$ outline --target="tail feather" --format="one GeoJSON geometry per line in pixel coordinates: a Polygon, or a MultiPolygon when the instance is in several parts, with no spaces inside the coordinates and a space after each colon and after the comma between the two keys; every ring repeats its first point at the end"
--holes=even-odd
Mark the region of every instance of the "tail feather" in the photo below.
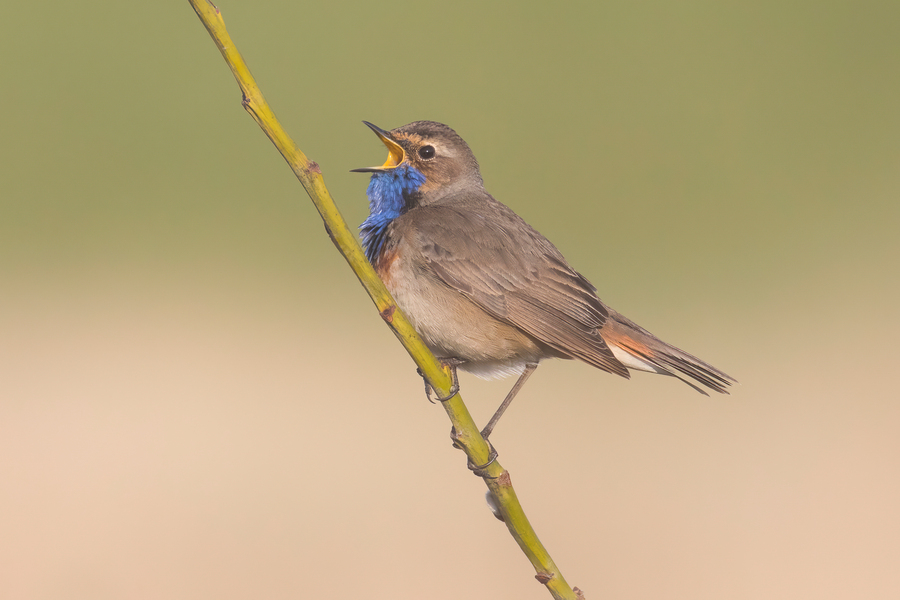
{"type": "Polygon", "coordinates": [[[727,387],[738,382],[734,378],[692,355],[664,342],[628,319],[611,309],[609,318],[600,331],[601,335],[621,362],[630,368],[674,376],[701,393],[708,395],[706,391],[694,383],[698,383],[716,392],[728,394],[727,387]]]}

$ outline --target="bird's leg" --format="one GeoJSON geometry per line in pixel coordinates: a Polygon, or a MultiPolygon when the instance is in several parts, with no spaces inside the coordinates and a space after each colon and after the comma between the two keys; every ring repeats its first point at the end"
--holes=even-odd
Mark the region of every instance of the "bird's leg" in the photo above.
{"type": "Polygon", "coordinates": [[[438,402],[444,402],[448,401],[456,395],[460,391],[457,370],[457,366],[463,364],[464,360],[453,358],[446,358],[444,359],[439,359],[442,364],[450,368],[451,372],[451,388],[446,396],[433,398],[434,389],[424,375],[421,369],[417,369],[418,374],[423,377],[425,385],[426,396],[431,403],[438,402]]]}
{"type": "Polygon", "coordinates": [[[487,440],[499,420],[521,388],[537,367],[537,363],[527,363],[522,373],[493,416],[481,432],[482,437],[487,440]]]}

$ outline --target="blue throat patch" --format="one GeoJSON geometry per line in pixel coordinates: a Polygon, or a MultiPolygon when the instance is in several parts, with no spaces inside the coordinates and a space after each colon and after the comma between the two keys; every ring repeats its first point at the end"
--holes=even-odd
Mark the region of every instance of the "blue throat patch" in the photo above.
{"type": "Polygon", "coordinates": [[[401,165],[392,169],[373,173],[367,191],[370,207],[370,215],[360,226],[361,237],[366,256],[374,266],[386,240],[385,234],[389,223],[407,210],[406,195],[416,192],[425,181],[425,177],[416,169],[408,165],[401,165]]]}

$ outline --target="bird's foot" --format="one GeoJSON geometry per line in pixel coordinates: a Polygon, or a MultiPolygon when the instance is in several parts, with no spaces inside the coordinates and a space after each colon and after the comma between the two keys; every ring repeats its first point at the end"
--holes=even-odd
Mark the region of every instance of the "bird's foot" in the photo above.
{"type": "Polygon", "coordinates": [[[446,359],[440,359],[441,364],[450,368],[451,374],[451,379],[452,383],[449,392],[444,396],[436,396],[436,392],[425,376],[421,369],[417,369],[418,374],[423,378],[425,386],[426,396],[431,403],[439,402],[442,403],[448,401],[458,394],[460,389],[457,371],[457,366],[466,362],[455,358],[448,358],[446,359]]]}
{"type": "Polygon", "coordinates": [[[489,454],[488,461],[482,465],[475,465],[470,458],[467,461],[467,467],[477,476],[484,478],[488,478],[495,479],[495,477],[489,477],[487,474],[487,468],[496,461],[498,457],[498,453],[489,441],[485,439],[489,449],[489,454]]]}

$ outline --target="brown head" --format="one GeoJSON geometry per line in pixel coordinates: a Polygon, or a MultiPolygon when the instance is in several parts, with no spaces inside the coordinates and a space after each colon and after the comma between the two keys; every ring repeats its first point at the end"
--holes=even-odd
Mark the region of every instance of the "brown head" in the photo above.
{"type": "Polygon", "coordinates": [[[370,123],[364,121],[376,134],[389,150],[388,160],[381,166],[353,170],[359,172],[375,172],[391,170],[405,164],[417,169],[426,179],[418,191],[418,205],[431,204],[449,195],[474,188],[484,189],[477,161],[466,142],[450,127],[433,121],[417,121],[389,131],[385,131],[370,123]]]}

